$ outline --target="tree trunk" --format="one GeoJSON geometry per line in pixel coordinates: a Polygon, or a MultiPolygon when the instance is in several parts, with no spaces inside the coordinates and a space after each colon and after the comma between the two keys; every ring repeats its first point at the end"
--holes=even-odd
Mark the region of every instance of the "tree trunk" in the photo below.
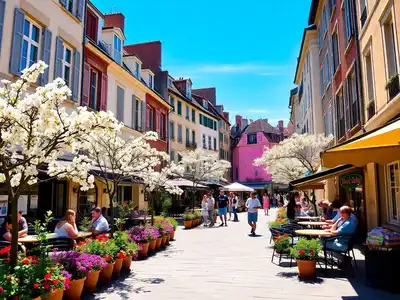
{"type": "Polygon", "coordinates": [[[111,217],[111,232],[110,234],[112,238],[114,231],[114,225],[115,221],[114,218],[115,218],[113,202],[115,194],[115,191],[111,192],[109,192],[109,196],[111,217]]]}
{"type": "Polygon", "coordinates": [[[18,256],[18,234],[19,230],[18,221],[18,203],[19,193],[12,196],[11,197],[11,204],[12,224],[12,228],[11,232],[12,236],[11,246],[10,259],[11,267],[14,268],[16,264],[18,256]]]}

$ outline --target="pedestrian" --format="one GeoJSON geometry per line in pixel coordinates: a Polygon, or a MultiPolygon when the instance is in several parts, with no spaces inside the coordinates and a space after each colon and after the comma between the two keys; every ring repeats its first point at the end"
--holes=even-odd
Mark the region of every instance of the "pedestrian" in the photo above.
{"type": "Polygon", "coordinates": [[[227,196],[225,195],[224,191],[220,190],[220,195],[218,199],[218,210],[221,222],[220,227],[223,226],[225,221],[225,226],[227,226],[227,208],[229,204],[229,200],[227,196]]]}
{"type": "Polygon", "coordinates": [[[207,200],[208,214],[210,221],[210,227],[214,226],[214,217],[213,217],[215,202],[214,198],[212,196],[211,192],[208,192],[207,196],[207,200]]]}
{"type": "Polygon", "coordinates": [[[283,206],[281,202],[281,197],[279,193],[276,193],[275,200],[276,198],[276,202],[278,207],[282,207],[283,206]]]}
{"type": "Polygon", "coordinates": [[[255,193],[251,191],[250,196],[250,197],[246,202],[246,206],[248,213],[248,224],[250,225],[251,229],[251,233],[254,237],[255,235],[256,229],[256,225],[258,218],[258,209],[262,208],[261,207],[261,204],[259,200],[255,197],[255,193]]]}
{"type": "Polygon", "coordinates": [[[229,194],[228,201],[228,213],[229,217],[228,221],[231,221],[231,217],[233,212],[233,196],[232,198],[233,193],[232,192],[229,194]]]}
{"type": "Polygon", "coordinates": [[[289,201],[286,207],[286,211],[287,217],[289,220],[289,221],[293,222],[295,218],[296,210],[296,205],[295,196],[292,194],[288,194],[289,201]]]}
{"type": "Polygon", "coordinates": [[[207,227],[209,222],[208,202],[208,198],[207,195],[203,195],[202,204],[201,202],[202,211],[202,215],[204,224],[204,227],[207,227]]]}
{"type": "Polygon", "coordinates": [[[265,215],[267,216],[268,214],[270,203],[270,199],[268,194],[266,193],[264,193],[263,200],[263,206],[265,215]]]}
{"type": "Polygon", "coordinates": [[[237,212],[239,204],[239,200],[235,193],[231,192],[230,194],[231,194],[232,208],[234,216],[234,220],[232,221],[237,222],[239,221],[238,218],[237,212]]]}

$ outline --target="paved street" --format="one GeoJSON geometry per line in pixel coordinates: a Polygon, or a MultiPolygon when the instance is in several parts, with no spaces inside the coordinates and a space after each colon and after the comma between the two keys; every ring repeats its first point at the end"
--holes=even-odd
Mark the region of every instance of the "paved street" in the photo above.
{"type": "Polygon", "coordinates": [[[350,281],[340,272],[325,274],[321,272],[317,281],[309,282],[300,281],[297,276],[297,267],[280,267],[270,263],[272,252],[269,243],[269,236],[267,222],[269,218],[264,216],[260,210],[259,237],[248,237],[249,230],[244,213],[240,214],[241,223],[228,223],[229,227],[217,228],[199,228],[188,230],[179,229],[176,235],[177,240],[166,250],[146,260],[134,262],[133,271],[130,275],[116,282],[109,288],[85,299],[134,299],[138,300],[175,299],[244,299],[379,299],[396,299],[395,296],[368,288],[363,283],[363,274],[357,274],[357,278],[350,281]]]}

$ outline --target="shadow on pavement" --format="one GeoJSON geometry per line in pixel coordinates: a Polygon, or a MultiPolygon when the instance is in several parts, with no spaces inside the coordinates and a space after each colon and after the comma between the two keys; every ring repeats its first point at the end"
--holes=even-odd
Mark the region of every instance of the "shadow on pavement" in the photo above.
{"type": "Polygon", "coordinates": [[[315,279],[305,279],[298,277],[298,273],[296,272],[279,272],[281,273],[277,273],[277,276],[284,278],[296,278],[301,282],[308,284],[322,284],[324,281],[325,280],[319,277],[318,277],[315,279]]]}
{"type": "Polygon", "coordinates": [[[256,238],[262,237],[264,235],[256,234],[257,235],[248,234],[249,237],[256,238]]]}

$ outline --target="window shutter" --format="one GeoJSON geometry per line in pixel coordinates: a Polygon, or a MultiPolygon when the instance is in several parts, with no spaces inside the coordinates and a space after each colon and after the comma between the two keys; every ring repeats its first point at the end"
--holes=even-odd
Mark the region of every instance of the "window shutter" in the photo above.
{"type": "MultiPolygon", "coordinates": [[[[47,28],[45,28],[43,34],[43,45],[42,60],[48,65],[50,64],[51,48],[52,32],[47,28]]],[[[49,81],[49,68],[44,69],[44,73],[40,75],[40,77],[39,81],[42,86],[48,83],[49,81]]]]}
{"type": "Polygon", "coordinates": [[[63,47],[63,42],[60,37],[57,37],[56,40],[56,46],[55,59],[55,63],[54,78],[62,78],[62,64],[64,45],[63,47]]]}
{"type": "Polygon", "coordinates": [[[90,80],[90,66],[89,64],[85,62],[84,66],[83,79],[83,94],[82,105],[85,106],[89,106],[89,102],[90,80]]]}
{"type": "Polygon", "coordinates": [[[161,115],[160,113],[157,109],[156,114],[156,131],[159,135],[160,136],[161,136],[160,127],[161,127],[160,125],[161,119],[160,121],[161,115]]]}
{"type": "Polygon", "coordinates": [[[68,0],[60,0],[60,2],[59,0],[60,4],[64,6],[65,8],[66,6],[66,1],[68,0]]]}
{"type": "Polygon", "coordinates": [[[141,104],[142,105],[141,110],[141,118],[142,118],[141,122],[142,130],[145,131],[146,119],[146,105],[145,101],[142,101],[141,104]]]}
{"type": "Polygon", "coordinates": [[[77,0],[77,12],[76,10],[77,14],[76,16],[81,22],[83,19],[83,12],[84,4],[84,0],[77,0]]]}
{"type": "Polygon", "coordinates": [[[15,8],[14,15],[13,35],[12,42],[11,50],[10,69],[10,73],[17,76],[21,75],[20,65],[21,59],[21,53],[23,37],[23,30],[25,17],[25,13],[19,8],[15,8]]]}
{"type": "Polygon", "coordinates": [[[107,108],[108,90],[108,75],[104,73],[102,73],[101,78],[101,90],[100,101],[100,105],[99,109],[103,111],[107,111],[108,110],[107,108]]]}
{"type": "Polygon", "coordinates": [[[118,87],[117,88],[117,119],[122,122],[124,122],[124,91],[122,88],[118,87]]]}
{"type": "MultiPolygon", "coordinates": [[[[146,131],[150,129],[149,126],[150,128],[150,112],[149,107],[146,106],[145,109],[146,121],[146,125],[145,129],[146,131]]],[[[152,127],[151,130],[153,129],[152,127]]]]}
{"type": "Polygon", "coordinates": [[[0,0],[0,51],[1,53],[2,42],[3,30],[4,24],[5,10],[6,4],[5,0],[0,0]]]}
{"type": "Polygon", "coordinates": [[[135,128],[135,117],[136,103],[136,99],[134,95],[132,95],[131,100],[131,127],[134,128],[135,128]]]}
{"type": "Polygon", "coordinates": [[[78,102],[79,97],[79,93],[80,73],[80,53],[79,51],[75,49],[74,52],[74,64],[73,83],[72,92],[73,100],[76,102],[78,102]]]}

